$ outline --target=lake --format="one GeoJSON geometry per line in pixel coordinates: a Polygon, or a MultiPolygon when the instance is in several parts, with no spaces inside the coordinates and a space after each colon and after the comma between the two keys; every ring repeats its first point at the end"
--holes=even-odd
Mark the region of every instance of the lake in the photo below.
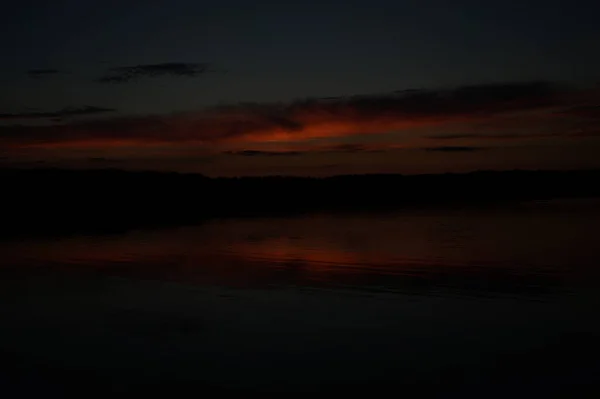
{"type": "Polygon", "coordinates": [[[0,356],[0,384],[23,393],[84,392],[202,392],[323,393],[372,393],[391,389],[397,394],[417,393],[421,396],[526,397],[599,393],[597,378],[600,372],[598,311],[600,303],[599,200],[568,200],[492,206],[412,209],[381,213],[312,214],[274,218],[214,219],[198,225],[156,230],[138,230],[108,235],[37,237],[0,241],[0,356]]]}

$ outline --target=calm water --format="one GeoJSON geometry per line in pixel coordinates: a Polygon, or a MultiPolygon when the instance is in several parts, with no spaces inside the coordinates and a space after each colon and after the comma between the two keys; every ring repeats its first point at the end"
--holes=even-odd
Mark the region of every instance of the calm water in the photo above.
{"type": "Polygon", "coordinates": [[[409,210],[386,214],[312,215],[291,218],[216,220],[197,226],[101,236],[84,236],[0,242],[0,315],[3,321],[0,344],[5,379],[20,389],[51,389],[77,385],[74,381],[92,381],[119,391],[135,387],[172,390],[181,387],[295,392],[394,389],[399,393],[416,390],[420,393],[526,397],[590,391],[600,370],[598,313],[600,262],[598,231],[600,224],[600,200],[581,200],[471,209],[409,210]]]}

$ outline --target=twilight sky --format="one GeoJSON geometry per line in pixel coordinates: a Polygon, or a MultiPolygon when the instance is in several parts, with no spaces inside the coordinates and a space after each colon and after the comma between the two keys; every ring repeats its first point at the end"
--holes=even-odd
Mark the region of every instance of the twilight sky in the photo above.
{"type": "Polygon", "coordinates": [[[21,1],[5,6],[0,16],[2,59],[0,66],[0,166],[110,167],[201,172],[210,175],[253,175],[276,174],[326,175],[342,173],[388,172],[415,173],[483,169],[600,167],[600,31],[598,2],[577,0],[563,1],[380,0],[360,1],[234,1],[157,0],[101,1],[59,0],[53,1],[21,1]]]}

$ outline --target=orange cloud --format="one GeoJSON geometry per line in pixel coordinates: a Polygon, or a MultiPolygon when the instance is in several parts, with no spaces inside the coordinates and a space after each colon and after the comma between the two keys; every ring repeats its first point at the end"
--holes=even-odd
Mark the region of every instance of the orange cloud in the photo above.
{"type": "MultiPolygon", "coordinates": [[[[406,131],[429,126],[444,126],[454,123],[471,123],[514,113],[532,112],[539,121],[541,112],[552,116],[556,108],[577,106],[576,100],[584,95],[576,91],[541,82],[527,82],[461,87],[453,90],[431,91],[421,90],[373,96],[356,96],[345,98],[301,100],[289,103],[263,104],[244,104],[207,108],[194,113],[141,116],[122,116],[102,119],[74,121],[68,124],[26,125],[0,125],[0,149],[23,148],[109,148],[135,146],[185,145],[212,148],[249,144],[281,142],[300,142],[309,140],[406,131]]],[[[585,92],[587,102],[590,94],[585,92]]]]}

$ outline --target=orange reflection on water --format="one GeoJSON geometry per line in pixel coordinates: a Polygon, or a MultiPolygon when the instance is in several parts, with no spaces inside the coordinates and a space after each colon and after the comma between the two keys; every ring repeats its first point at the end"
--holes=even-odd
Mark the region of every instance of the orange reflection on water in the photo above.
{"type": "Polygon", "coordinates": [[[115,236],[75,237],[15,243],[0,247],[1,256],[7,263],[24,270],[36,271],[32,267],[42,263],[48,268],[75,271],[83,273],[92,272],[131,277],[186,282],[214,282],[230,284],[278,283],[282,272],[294,272],[296,278],[312,280],[338,278],[344,275],[353,275],[366,268],[377,269],[379,258],[376,254],[344,247],[334,231],[323,226],[319,233],[314,230],[320,223],[314,220],[287,221],[284,226],[274,227],[278,234],[273,235],[273,225],[267,221],[241,221],[188,228],[159,231],[141,231],[115,236]],[[289,235],[289,229],[300,236],[289,235]]]}
{"type": "Polygon", "coordinates": [[[196,226],[152,231],[132,231],[128,233],[103,236],[54,237],[0,243],[1,271],[14,270],[24,274],[58,270],[79,273],[197,284],[240,285],[244,286],[333,284],[366,287],[407,287],[411,289],[448,288],[464,291],[480,289],[490,289],[525,292],[558,284],[562,273],[576,274],[577,270],[586,271],[586,267],[597,259],[595,236],[581,233],[592,231],[597,226],[598,212],[551,212],[527,207],[522,210],[421,211],[415,210],[394,215],[317,215],[294,218],[258,218],[217,220],[196,226]],[[532,245],[530,237],[544,237],[532,245]],[[578,245],[581,250],[577,253],[567,250],[578,245]]]}
{"type": "Polygon", "coordinates": [[[299,240],[288,237],[279,237],[257,242],[248,241],[235,243],[232,247],[232,252],[239,254],[239,256],[250,259],[263,259],[271,261],[286,262],[293,261],[314,264],[335,264],[354,263],[358,261],[358,257],[356,253],[325,247],[308,247],[306,243],[299,240]]]}

